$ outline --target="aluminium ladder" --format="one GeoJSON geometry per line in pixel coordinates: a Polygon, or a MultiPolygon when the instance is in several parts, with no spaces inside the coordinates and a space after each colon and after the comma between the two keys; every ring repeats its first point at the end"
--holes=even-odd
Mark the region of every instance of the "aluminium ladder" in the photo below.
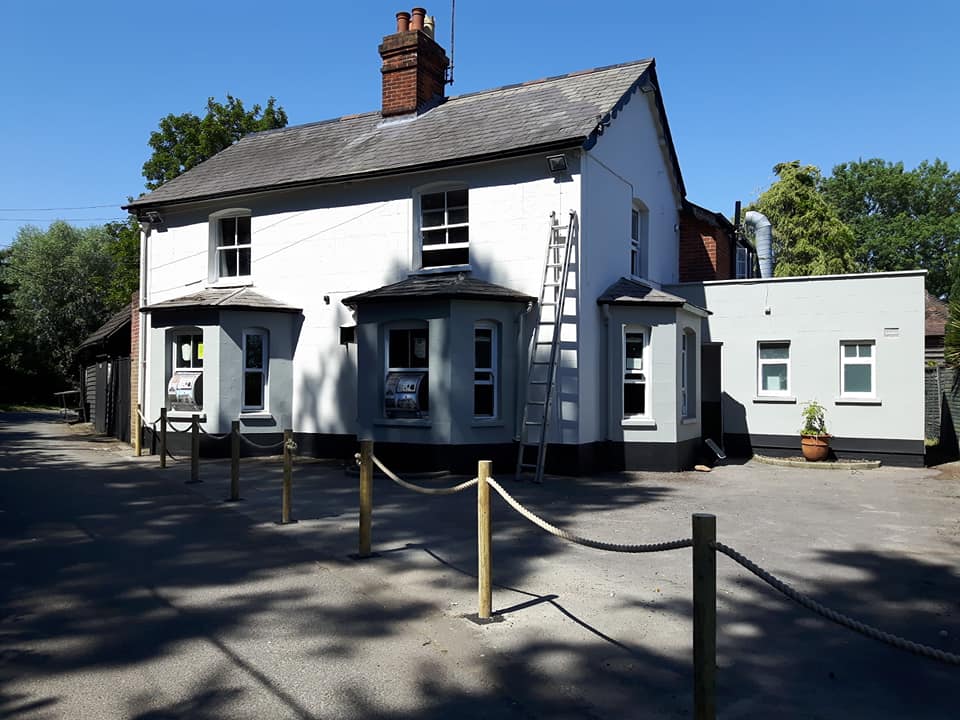
{"type": "Polygon", "coordinates": [[[559,226],[555,212],[550,215],[550,232],[544,265],[542,288],[537,309],[537,320],[532,334],[524,406],[520,428],[516,478],[521,480],[524,472],[533,473],[532,482],[541,483],[543,478],[550,416],[560,355],[561,330],[572,249],[578,244],[579,224],[576,212],[571,210],[569,225],[559,226]]]}

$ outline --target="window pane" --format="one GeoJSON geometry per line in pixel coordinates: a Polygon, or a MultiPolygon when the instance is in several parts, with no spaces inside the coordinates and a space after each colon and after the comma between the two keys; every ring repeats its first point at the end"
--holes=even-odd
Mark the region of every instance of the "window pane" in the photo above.
{"type": "Polygon", "coordinates": [[[624,386],[624,415],[641,415],[645,414],[645,384],[627,383],[624,386]]]}
{"type": "Polygon", "coordinates": [[[423,267],[437,267],[442,266],[467,264],[469,261],[469,252],[467,248],[435,250],[423,253],[423,259],[422,263],[423,267]]]}
{"type": "Polygon", "coordinates": [[[761,369],[761,384],[762,390],[769,392],[785,392],[788,390],[787,383],[787,365],[780,363],[771,363],[769,364],[764,364],[761,369]]]}
{"type": "Polygon", "coordinates": [[[444,224],[444,214],[442,210],[438,211],[424,212],[422,216],[422,227],[426,228],[431,227],[440,226],[444,224]]]}
{"type": "Polygon", "coordinates": [[[411,367],[409,356],[409,330],[390,330],[389,335],[389,367],[394,368],[407,368],[411,367]]]}
{"type": "Polygon", "coordinates": [[[203,364],[203,348],[204,350],[202,335],[194,335],[191,340],[192,346],[192,367],[197,368],[201,368],[203,364]]]}
{"type": "Polygon", "coordinates": [[[237,276],[237,250],[221,250],[219,253],[219,275],[223,277],[237,276]]]}
{"type": "Polygon", "coordinates": [[[258,334],[251,334],[246,336],[246,369],[263,369],[263,336],[258,334]]]}
{"type": "Polygon", "coordinates": [[[435,210],[444,210],[444,193],[433,193],[431,194],[426,194],[421,197],[421,207],[422,211],[435,210]]]}
{"type": "Polygon", "coordinates": [[[239,264],[238,271],[239,275],[245,276],[251,274],[251,250],[248,248],[237,251],[239,264]]]}
{"type": "Polygon", "coordinates": [[[870,358],[872,355],[872,344],[861,344],[857,346],[858,348],[859,357],[864,358],[870,358]]]}
{"type": "Polygon", "coordinates": [[[465,207],[461,209],[454,209],[449,211],[447,220],[448,224],[467,223],[468,221],[468,211],[465,207]]]}
{"type": "Polygon", "coordinates": [[[474,416],[493,416],[494,412],[494,386],[491,384],[474,384],[474,416]]]}
{"type": "Polygon", "coordinates": [[[436,245],[443,245],[446,241],[446,230],[432,230],[422,232],[422,241],[425,246],[436,245]]]}
{"type": "Polygon", "coordinates": [[[785,343],[780,343],[778,344],[761,344],[759,350],[759,355],[760,359],[789,359],[789,344],[785,343]]]}
{"type": "Polygon", "coordinates": [[[469,240],[469,232],[468,227],[457,227],[448,230],[448,242],[453,243],[467,243],[469,240]]]}
{"type": "Polygon", "coordinates": [[[429,360],[428,343],[428,331],[425,329],[410,330],[411,346],[411,356],[413,367],[428,367],[429,360]]]}
{"type": "Polygon", "coordinates": [[[466,206],[468,202],[467,199],[467,189],[462,189],[460,190],[455,190],[447,192],[447,203],[448,207],[459,206],[466,206]]]}
{"type": "Polygon", "coordinates": [[[640,221],[640,216],[638,210],[633,210],[631,213],[631,238],[635,241],[639,239],[640,221]]]}
{"type": "Polygon", "coordinates": [[[245,375],[243,405],[249,407],[262,407],[263,403],[263,376],[262,372],[246,372],[245,375]]]}
{"type": "Polygon", "coordinates": [[[625,337],[625,343],[626,369],[639,371],[643,369],[642,359],[643,357],[643,339],[644,337],[642,333],[627,333],[625,337]]]}
{"type": "Polygon", "coordinates": [[[852,344],[844,344],[844,356],[849,358],[853,358],[857,356],[857,346],[852,344]]]}
{"type": "Polygon", "coordinates": [[[475,368],[492,368],[492,330],[488,328],[477,328],[475,331],[475,368]]]}
{"type": "Polygon", "coordinates": [[[221,246],[234,245],[236,244],[236,218],[225,218],[220,221],[220,227],[221,233],[220,242],[221,246]]]}
{"type": "Polygon", "coordinates": [[[870,365],[862,364],[851,365],[849,364],[844,366],[844,393],[872,393],[872,369],[870,365]]]}
{"type": "Polygon", "coordinates": [[[176,339],[176,368],[188,368],[191,366],[192,354],[192,348],[190,340],[190,336],[178,336],[176,339]]]}
{"type": "Polygon", "coordinates": [[[248,215],[244,217],[236,218],[237,238],[237,244],[251,244],[251,219],[248,215]]]}

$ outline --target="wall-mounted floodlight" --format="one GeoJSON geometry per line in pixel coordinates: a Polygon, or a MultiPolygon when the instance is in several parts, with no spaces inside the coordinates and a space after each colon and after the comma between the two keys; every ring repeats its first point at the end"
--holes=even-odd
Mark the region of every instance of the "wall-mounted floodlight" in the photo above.
{"type": "Polygon", "coordinates": [[[147,211],[145,214],[146,221],[152,224],[157,225],[161,224],[163,221],[162,217],[159,212],[155,211],[147,211]]]}
{"type": "Polygon", "coordinates": [[[551,174],[559,175],[566,174],[568,170],[567,161],[565,155],[560,154],[558,155],[549,156],[545,159],[547,160],[548,168],[551,174]]]}

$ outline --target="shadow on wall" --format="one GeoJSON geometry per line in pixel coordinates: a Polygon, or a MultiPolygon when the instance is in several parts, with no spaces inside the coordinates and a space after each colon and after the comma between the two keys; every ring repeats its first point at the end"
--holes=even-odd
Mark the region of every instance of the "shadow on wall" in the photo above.
{"type": "Polygon", "coordinates": [[[960,459],[960,443],[958,443],[957,427],[948,394],[955,399],[960,399],[960,374],[954,374],[953,381],[950,385],[949,390],[945,390],[940,397],[940,424],[939,441],[936,446],[929,448],[925,460],[927,465],[935,465],[960,459]]]}
{"type": "Polygon", "coordinates": [[[724,447],[728,457],[750,458],[753,453],[750,437],[750,431],[748,426],[745,406],[724,391],[721,395],[721,404],[723,420],[724,440],[724,447]]]}

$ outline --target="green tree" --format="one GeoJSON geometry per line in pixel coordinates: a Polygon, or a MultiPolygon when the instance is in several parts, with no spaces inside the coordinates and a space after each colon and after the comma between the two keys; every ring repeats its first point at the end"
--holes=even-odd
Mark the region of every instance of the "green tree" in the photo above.
{"type": "Polygon", "coordinates": [[[123,222],[110,222],[103,226],[107,241],[106,249],[113,262],[113,270],[107,289],[105,304],[111,311],[118,310],[131,301],[132,294],[139,288],[140,252],[140,224],[133,215],[123,222]]]}
{"type": "Polygon", "coordinates": [[[902,162],[894,163],[875,158],[837,165],[830,176],[819,184],[824,197],[835,209],[840,219],[850,227],[857,239],[857,259],[864,269],[870,271],[891,271],[923,268],[927,270],[926,286],[931,293],[939,297],[949,294],[953,279],[960,276],[960,173],[954,172],[942,161],[924,162],[912,170],[905,170],[902,162]]]}
{"type": "Polygon", "coordinates": [[[11,246],[4,273],[4,281],[8,284],[12,315],[17,335],[26,347],[31,346],[36,352],[38,366],[56,373],[65,382],[74,375],[74,348],[116,309],[107,302],[116,267],[112,238],[103,227],[78,228],[57,220],[45,231],[32,226],[24,226],[18,232],[11,246]]]}
{"type": "Polygon", "coordinates": [[[819,192],[821,177],[819,169],[812,165],[801,166],[799,161],[777,164],[773,169],[779,178],[758,199],[751,208],[765,214],[772,224],[775,265],[774,273],[777,277],[848,273],[857,270],[854,254],[855,241],[853,233],[819,192]]]}
{"type": "Polygon", "coordinates": [[[143,164],[143,176],[147,179],[146,187],[152,190],[169,181],[226,148],[248,133],[285,127],[287,123],[287,115],[273,97],[269,98],[265,107],[256,104],[249,110],[245,109],[242,101],[228,94],[225,103],[216,102],[213,97],[208,98],[206,114],[202,118],[190,112],[179,115],[169,114],[160,121],[159,130],[151,133],[149,144],[153,151],[152,156],[143,164]]]}

